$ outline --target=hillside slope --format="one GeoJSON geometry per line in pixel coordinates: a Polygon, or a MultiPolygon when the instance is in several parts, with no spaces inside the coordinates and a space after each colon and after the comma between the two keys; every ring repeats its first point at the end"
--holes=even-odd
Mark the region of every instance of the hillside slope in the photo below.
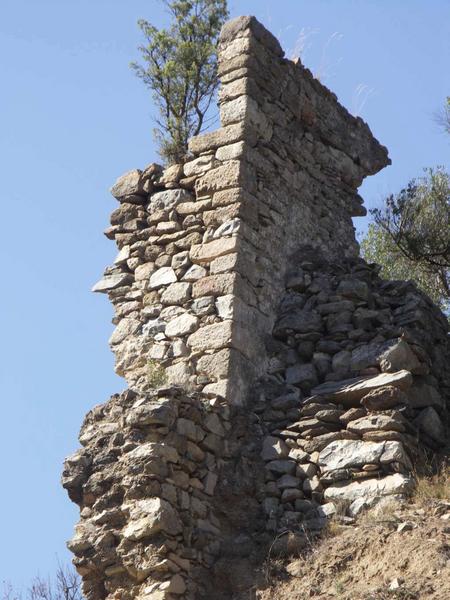
{"type": "Polygon", "coordinates": [[[318,600],[329,600],[336,598],[343,600],[383,600],[387,599],[416,600],[424,598],[432,600],[448,600],[450,596],[450,502],[446,500],[434,500],[410,505],[394,510],[388,507],[378,514],[366,515],[358,523],[346,526],[332,523],[326,536],[317,543],[312,543],[310,549],[303,556],[285,563],[269,557],[267,571],[269,586],[266,590],[257,593],[258,600],[301,600],[311,598],[318,600]]]}

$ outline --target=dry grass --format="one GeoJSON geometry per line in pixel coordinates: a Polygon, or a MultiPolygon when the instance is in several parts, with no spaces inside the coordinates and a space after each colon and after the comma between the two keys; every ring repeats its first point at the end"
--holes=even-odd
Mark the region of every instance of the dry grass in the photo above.
{"type": "Polygon", "coordinates": [[[426,504],[431,500],[450,500],[450,465],[448,461],[445,461],[437,468],[433,474],[416,474],[416,486],[413,498],[414,501],[420,504],[426,504]]]}
{"type": "Polygon", "coordinates": [[[383,587],[374,592],[369,593],[367,596],[364,596],[364,600],[419,600],[420,596],[412,590],[406,587],[401,587],[395,590],[392,590],[387,587],[383,587]]]}

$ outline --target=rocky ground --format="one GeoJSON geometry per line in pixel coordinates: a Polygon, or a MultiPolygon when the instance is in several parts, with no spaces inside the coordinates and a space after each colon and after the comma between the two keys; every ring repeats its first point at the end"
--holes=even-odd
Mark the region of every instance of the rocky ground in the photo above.
{"type": "Polygon", "coordinates": [[[381,510],[368,512],[354,523],[343,524],[333,520],[321,540],[311,542],[308,548],[296,558],[284,560],[269,555],[265,573],[268,587],[255,593],[258,600],[301,600],[311,598],[318,600],[329,600],[335,598],[343,600],[383,600],[388,599],[417,600],[424,598],[432,600],[448,600],[450,596],[450,520],[449,481],[448,477],[440,482],[439,495],[448,499],[431,499],[430,487],[419,485],[419,496],[414,502],[401,506],[386,506],[381,510]],[[421,488],[426,497],[420,497],[421,488]]]}

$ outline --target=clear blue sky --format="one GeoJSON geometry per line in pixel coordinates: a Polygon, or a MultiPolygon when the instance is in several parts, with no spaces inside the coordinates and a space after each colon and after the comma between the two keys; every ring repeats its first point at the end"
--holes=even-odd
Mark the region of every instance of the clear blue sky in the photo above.
{"type": "MultiPolygon", "coordinates": [[[[135,21],[142,16],[161,26],[165,16],[156,0],[0,0],[0,162],[3,227],[0,244],[2,263],[1,359],[0,366],[2,401],[0,536],[0,580],[9,579],[20,587],[38,572],[44,575],[54,570],[57,554],[63,560],[69,559],[64,543],[71,535],[78,511],[58,485],[63,457],[78,448],[77,433],[85,412],[125,386],[113,373],[113,359],[107,345],[112,312],[106,297],[90,294],[89,289],[115,254],[114,244],[101,235],[116,204],[107,191],[117,176],[132,168],[144,166],[157,158],[151,135],[152,104],[148,92],[129,70],[128,63],[138,57],[136,46],[141,42],[135,21]]],[[[426,166],[441,164],[450,167],[450,141],[440,132],[431,117],[450,93],[450,3],[446,0],[278,0],[231,0],[231,15],[254,14],[279,37],[285,49],[293,48],[302,30],[306,33],[305,64],[317,72],[350,111],[361,106],[362,97],[356,100],[358,85],[373,90],[360,112],[380,141],[389,148],[393,165],[364,185],[362,192],[368,207],[374,206],[386,193],[397,190],[426,166]]]]}

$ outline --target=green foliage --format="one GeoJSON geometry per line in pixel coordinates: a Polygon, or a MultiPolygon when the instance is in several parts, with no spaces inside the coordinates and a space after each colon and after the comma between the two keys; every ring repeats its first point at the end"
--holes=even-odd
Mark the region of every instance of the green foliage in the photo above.
{"type": "Polygon", "coordinates": [[[384,208],[371,211],[374,218],[361,244],[363,256],[370,262],[376,262],[382,266],[382,276],[391,279],[415,280],[419,287],[424,291],[444,310],[448,310],[450,305],[450,176],[441,168],[428,170],[424,177],[410,182],[407,187],[395,196],[391,195],[386,199],[384,208]]]}
{"type": "Polygon", "coordinates": [[[160,154],[169,164],[181,162],[186,158],[189,138],[199,134],[206,124],[206,114],[215,94],[218,84],[216,46],[221,28],[228,15],[227,0],[163,0],[172,18],[170,28],[159,30],[144,19],[137,22],[146,40],[146,45],[139,47],[145,64],[132,63],[132,67],[137,75],[152,92],[159,111],[155,133],[160,145],[160,154]]]}
{"type": "Polygon", "coordinates": [[[157,388],[162,386],[167,383],[167,376],[164,368],[157,362],[153,360],[149,360],[147,364],[147,379],[148,383],[151,388],[157,388]]]}

